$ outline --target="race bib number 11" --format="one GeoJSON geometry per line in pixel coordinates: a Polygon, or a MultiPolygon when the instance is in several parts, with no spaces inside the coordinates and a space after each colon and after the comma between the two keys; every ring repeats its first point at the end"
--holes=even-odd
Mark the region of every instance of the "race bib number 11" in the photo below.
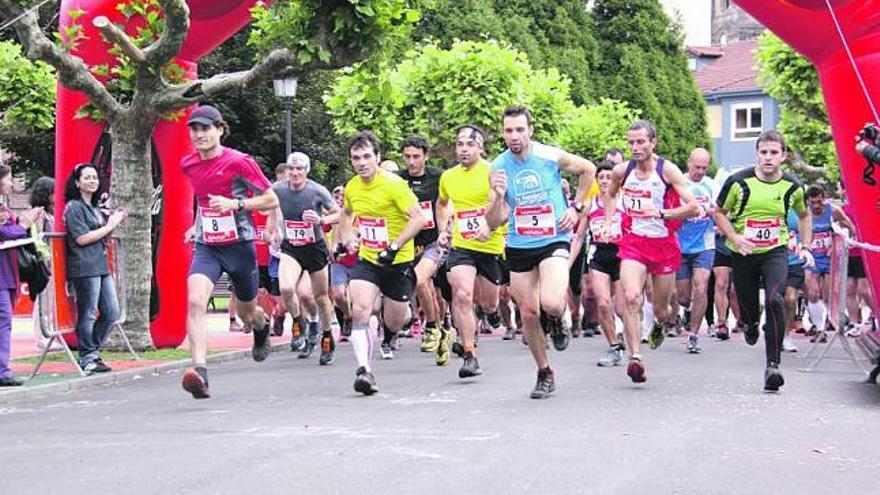
{"type": "Polygon", "coordinates": [[[358,228],[360,236],[360,241],[361,245],[367,248],[380,250],[388,248],[389,243],[389,235],[386,220],[385,218],[364,217],[362,216],[358,218],[358,228]]]}

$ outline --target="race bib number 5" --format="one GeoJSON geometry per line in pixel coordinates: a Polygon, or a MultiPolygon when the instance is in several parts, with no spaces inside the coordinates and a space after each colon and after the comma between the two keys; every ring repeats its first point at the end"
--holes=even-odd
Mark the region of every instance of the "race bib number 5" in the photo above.
{"type": "Polygon", "coordinates": [[[556,233],[556,220],[554,214],[552,205],[546,204],[547,205],[529,206],[519,206],[514,209],[514,221],[517,235],[530,236],[554,236],[556,233]]]}
{"type": "Polygon", "coordinates": [[[360,244],[366,248],[382,250],[387,248],[389,244],[389,236],[387,224],[385,218],[364,217],[362,216],[358,218],[358,228],[360,236],[360,244]]]}
{"type": "Polygon", "coordinates": [[[770,220],[763,220],[747,219],[745,225],[745,230],[744,237],[751,242],[757,247],[762,248],[774,247],[778,245],[780,240],[780,235],[781,219],[778,218],[770,220]]]}
{"type": "Polygon", "coordinates": [[[477,237],[480,227],[486,224],[484,207],[477,209],[457,211],[455,215],[459,233],[463,239],[469,240],[477,237]]]}
{"type": "Polygon", "coordinates": [[[224,244],[234,242],[239,239],[235,218],[232,211],[221,213],[210,208],[200,208],[200,215],[203,239],[206,244],[224,244]]]}
{"type": "Polygon", "coordinates": [[[294,246],[303,246],[315,243],[314,228],[312,222],[298,221],[285,221],[285,231],[288,242],[294,246]]]}

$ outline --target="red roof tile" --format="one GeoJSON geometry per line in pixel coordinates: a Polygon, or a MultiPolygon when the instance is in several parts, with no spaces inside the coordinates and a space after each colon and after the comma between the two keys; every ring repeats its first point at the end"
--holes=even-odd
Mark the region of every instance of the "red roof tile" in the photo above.
{"type": "MultiPolygon", "coordinates": [[[[755,58],[757,47],[757,41],[751,41],[731,43],[723,46],[711,48],[721,49],[722,55],[709,65],[695,72],[694,76],[698,86],[704,95],[718,93],[755,90],[761,89],[756,80],[758,70],[755,58]]],[[[715,57],[714,53],[708,53],[702,56],[715,57]]],[[[703,50],[708,47],[691,47],[698,50],[703,50]]]]}

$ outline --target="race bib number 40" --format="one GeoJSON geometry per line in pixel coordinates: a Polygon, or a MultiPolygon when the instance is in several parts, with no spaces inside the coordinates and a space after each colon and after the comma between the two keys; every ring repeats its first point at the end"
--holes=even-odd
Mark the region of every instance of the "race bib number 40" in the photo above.
{"type": "Polygon", "coordinates": [[[288,242],[294,246],[303,246],[315,243],[314,227],[311,222],[299,221],[285,221],[285,232],[288,242]]]}
{"type": "Polygon", "coordinates": [[[526,236],[554,236],[556,233],[556,220],[554,214],[552,205],[546,204],[547,205],[527,206],[519,206],[514,209],[514,221],[516,234],[526,236]]]}
{"type": "Polygon", "coordinates": [[[429,230],[435,228],[433,206],[431,201],[425,201],[419,203],[420,212],[425,220],[425,223],[421,230],[429,230]]]}
{"type": "Polygon", "coordinates": [[[239,239],[234,213],[230,211],[223,213],[217,211],[210,208],[200,208],[200,215],[203,239],[206,244],[224,244],[234,242],[239,239]]]}
{"type": "Polygon", "coordinates": [[[457,211],[455,215],[459,233],[463,239],[469,240],[477,237],[480,227],[486,224],[484,207],[477,209],[457,211]]]}
{"type": "Polygon", "coordinates": [[[360,236],[360,240],[361,246],[368,248],[381,250],[387,248],[389,244],[389,236],[386,218],[362,217],[358,217],[358,229],[360,236]]]}
{"type": "Polygon", "coordinates": [[[756,247],[763,248],[775,247],[779,244],[780,238],[781,219],[777,218],[776,219],[766,220],[747,219],[745,223],[745,228],[744,237],[749,241],[753,243],[756,247]]]}
{"type": "Polygon", "coordinates": [[[645,190],[625,187],[623,190],[623,201],[625,210],[627,215],[632,218],[653,218],[655,215],[655,207],[651,190],[645,190]]]}

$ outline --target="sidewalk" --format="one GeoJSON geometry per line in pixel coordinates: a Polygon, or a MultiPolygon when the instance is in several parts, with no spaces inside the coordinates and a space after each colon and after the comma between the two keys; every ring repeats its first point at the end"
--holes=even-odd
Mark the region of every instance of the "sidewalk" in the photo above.
{"type": "MultiPolygon", "coordinates": [[[[178,348],[149,352],[136,360],[127,352],[104,352],[104,362],[114,370],[109,373],[82,378],[62,351],[51,352],[33,380],[28,379],[41,353],[36,344],[36,337],[31,318],[14,318],[13,323],[11,354],[12,368],[15,376],[25,381],[24,386],[0,389],[0,398],[17,391],[16,395],[22,394],[23,389],[42,388],[50,384],[62,385],[58,382],[75,382],[86,381],[102,383],[134,378],[138,375],[162,373],[176,373],[189,364],[188,338],[178,348]]],[[[209,313],[209,363],[245,357],[250,354],[253,341],[253,335],[228,331],[229,321],[225,313],[209,313]]],[[[285,334],[279,337],[270,337],[273,347],[286,347],[290,338],[290,320],[288,319],[285,334]]],[[[71,383],[66,389],[80,388],[71,383]]]]}

